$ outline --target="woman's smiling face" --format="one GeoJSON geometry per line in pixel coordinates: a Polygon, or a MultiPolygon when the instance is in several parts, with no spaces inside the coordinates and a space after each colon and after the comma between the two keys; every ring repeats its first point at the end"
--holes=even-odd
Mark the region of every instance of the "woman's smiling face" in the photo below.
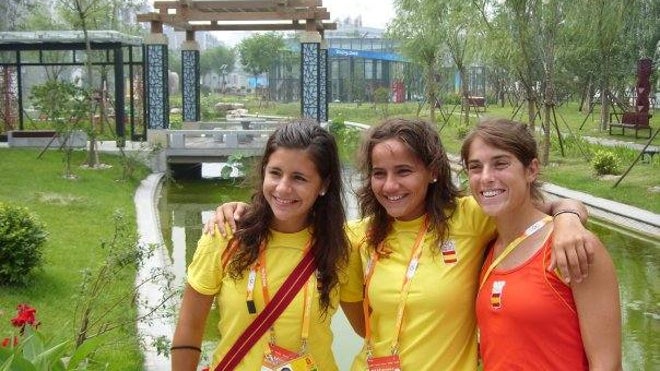
{"type": "Polygon", "coordinates": [[[425,201],[429,184],[434,181],[432,173],[419,158],[398,139],[389,139],[374,146],[371,153],[372,170],[370,175],[371,181],[371,188],[380,204],[385,208],[389,216],[402,220],[411,220],[421,216],[425,213],[425,201]]]}
{"type": "Polygon", "coordinates": [[[476,137],[470,146],[467,167],[471,192],[486,214],[495,217],[517,211],[522,204],[531,200],[530,184],[537,178],[539,169],[538,162],[535,158],[527,169],[515,155],[502,149],[497,148],[484,142],[482,138],[476,137]]]}
{"type": "Polygon", "coordinates": [[[272,153],[269,158],[264,170],[264,180],[262,186],[262,192],[272,211],[274,216],[272,228],[281,232],[297,232],[307,227],[309,214],[319,194],[325,192],[325,187],[314,163],[306,151],[297,149],[279,148],[272,153]]]}

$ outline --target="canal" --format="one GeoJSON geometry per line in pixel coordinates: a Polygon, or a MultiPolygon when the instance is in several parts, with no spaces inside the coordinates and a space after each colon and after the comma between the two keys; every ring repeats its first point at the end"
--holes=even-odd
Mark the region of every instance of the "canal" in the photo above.
{"type": "MultiPolygon", "coordinates": [[[[657,340],[660,335],[660,247],[658,242],[631,234],[594,220],[588,227],[597,234],[607,247],[616,265],[622,302],[624,370],[660,370],[660,341],[657,340]]],[[[164,185],[159,205],[160,221],[164,239],[171,256],[179,282],[183,282],[186,267],[192,257],[197,241],[202,234],[202,222],[211,215],[216,206],[220,203],[233,200],[244,200],[248,197],[249,187],[241,182],[206,179],[201,181],[179,181],[164,185]]],[[[339,310],[333,322],[333,331],[335,335],[334,350],[341,370],[348,370],[354,354],[358,352],[361,342],[353,333],[339,310]]],[[[206,348],[213,349],[213,339],[218,339],[214,328],[218,315],[212,315],[208,320],[206,337],[209,341],[205,344],[206,348]]],[[[356,218],[355,201],[349,200],[348,210],[349,218],[356,218]]]]}

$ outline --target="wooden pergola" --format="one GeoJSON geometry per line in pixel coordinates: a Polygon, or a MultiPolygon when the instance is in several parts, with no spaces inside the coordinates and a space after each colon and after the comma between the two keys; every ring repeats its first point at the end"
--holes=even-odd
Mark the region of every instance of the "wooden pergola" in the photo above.
{"type": "Polygon", "coordinates": [[[322,4],[321,0],[197,0],[175,0],[171,1],[155,1],[154,8],[158,11],[138,15],[138,22],[151,22],[153,33],[162,33],[162,25],[166,24],[178,31],[259,31],[300,30],[314,31],[335,30],[337,25],[331,22],[323,22],[330,19],[330,14],[322,4]]]}
{"type": "Polygon", "coordinates": [[[200,118],[199,103],[200,99],[199,50],[195,37],[196,31],[276,31],[299,30],[304,32],[301,38],[301,116],[311,118],[317,121],[327,121],[328,117],[327,49],[322,44],[325,30],[335,30],[338,26],[333,22],[329,22],[330,14],[322,5],[322,0],[179,0],[175,1],[155,1],[154,6],[156,11],[137,15],[138,22],[150,22],[151,35],[145,41],[145,97],[147,105],[146,117],[148,129],[167,129],[169,125],[169,104],[167,88],[167,39],[163,33],[163,25],[171,26],[176,31],[186,31],[186,40],[181,47],[182,57],[182,101],[184,122],[198,122],[200,118]]]}

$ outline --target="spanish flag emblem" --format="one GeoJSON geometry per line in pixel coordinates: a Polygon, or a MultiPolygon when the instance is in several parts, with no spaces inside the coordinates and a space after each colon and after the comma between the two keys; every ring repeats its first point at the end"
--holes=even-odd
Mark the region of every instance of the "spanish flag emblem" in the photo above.
{"type": "Polygon", "coordinates": [[[458,259],[458,255],[455,248],[455,244],[453,240],[448,240],[443,243],[441,247],[441,251],[444,263],[447,264],[452,264],[457,263],[458,259]]]}
{"type": "Polygon", "coordinates": [[[502,306],[502,299],[503,289],[506,283],[505,281],[494,281],[492,286],[491,295],[490,299],[491,307],[495,309],[500,309],[502,306]]]}

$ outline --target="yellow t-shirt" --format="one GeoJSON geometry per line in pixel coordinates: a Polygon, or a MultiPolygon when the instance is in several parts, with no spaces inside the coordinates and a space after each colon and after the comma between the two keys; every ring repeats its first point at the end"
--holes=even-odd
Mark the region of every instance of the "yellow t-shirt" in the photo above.
{"type": "MultiPolygon", "coordinates": [[[[477,355],[475,301],[478,285],[479,271],[483,261],[485,245],[495,234],[495,223],[483,213],[474,198],[458,198],[458,205],[449,222],[449,239],[441,246],[437,246],[432,235],[427,233],[424,239],[423,251],[406,302],[403,323],[399,340],[399,354],[403,370],[477,370],[477,355]]],[[[386,242],[392,252],[389,257],[379,259],[375,267],[368,290],[370,299],[373,357],[389,356],[395,330],[396,314],[401,297],[402,286],[416,236],[425,218],[421,217],[411,222],[395,221],[386,242]]],[[[366,266],[370,251],[364,243],[367,221],[363,220],[350,225],[348,234],[352,244],[358,248],[361,256],[361,269],[366,266]]],[[[352,370],[366,370],[366,350],[364,346],[353,362],[352,370]]],[[[355,267],[349,267],[349,271],[355,271],[355,267]]]]}
{"type": "MultiPolygon", "coordinates": [[[[204,295],[215,295],[220,315],[217,327],[221,338],[213,356],[212,369],[214,368],[256,316],[247,312],[246,297],[248,272],[236,282],[223,272],[221,260],[222,253],[226,249],[228,240],[216,233],[213,237],[209,235],[203,235],[199,241],[193,260],[188,269],[188,282],[192,288],[204,295]]],[[[268,287],[269,294],[272,297],[304,255],[304,248],[311,234],[306,230],[295,233],[282,233],[271,230],[271,238],[265,251],[268,287]]],[[[318,291],[314,289],[314,296],[308,342],[308,349],[320,370],[338,370],[331,348],[332,338],[330,321],[338,305],[338,290],[332,293],[331,298],[332,307],[325,316],[321,316],[319,308],[318,291]]],[[[300,351],[303,313],[304,293],[302,289],[274,324],[277,345],[296,352],[300,351]]],[[[270,334],[266,332],[247,354],[238,366],[236,370],[259,370],[270,334]]],[[[258,314],[265,307],[260,277],[258,273],[254,291],[254,299],[258,314]]],[[[316,277],[312,275],[310,283],[316,287],[316,277]]]]}

